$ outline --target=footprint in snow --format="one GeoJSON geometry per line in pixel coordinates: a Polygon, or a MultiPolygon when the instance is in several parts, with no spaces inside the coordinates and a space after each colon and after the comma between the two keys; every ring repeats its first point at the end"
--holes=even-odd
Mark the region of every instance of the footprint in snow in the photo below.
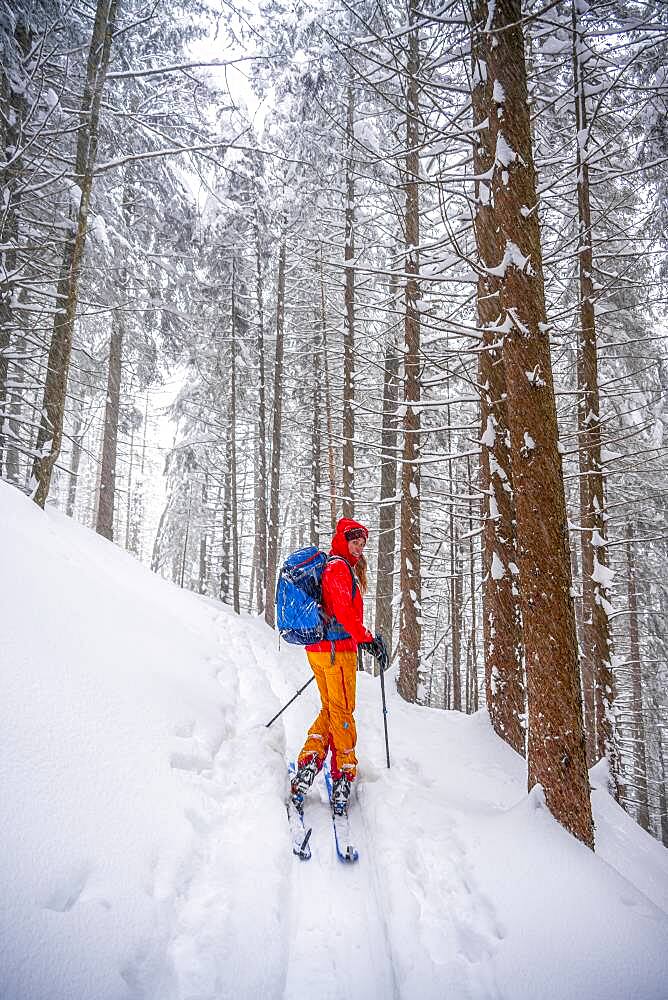
{"type": "Polygon", "coordinates": [[[62,913],[69,912],[79,901],[86,887],[90,873],[90,869],[86,867],[75,872],[51,893],[44,905],[46,909],[62,913]]]}

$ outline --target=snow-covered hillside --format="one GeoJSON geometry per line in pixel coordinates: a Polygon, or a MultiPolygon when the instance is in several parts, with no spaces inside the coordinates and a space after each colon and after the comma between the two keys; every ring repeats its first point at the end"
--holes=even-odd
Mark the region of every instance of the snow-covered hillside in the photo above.
{"type": "Polygon", "coordinates": [[[313,859],[302,863],[291,855],[284,805],[285,763],[297,750],[317,706],[312,685],[269,731],[263,725],[309,676],[303,651],[277,646],[275,635],[262,624],[162,582],[120,550],[53,511],[44,512],[0,482],[0,544],[3,554],[1,664],[2,674],[0,996],[5,1000],[234,1000],[337,998],[560,1000],[659,1000],[668,994],[668,852],[633,823],[601,789],[594,792],[598,854],[594,855],[564,832],[545,809],[538,789],[527,797],[523,764],[491,731],[484,712],[472,717],[407,706],[389,685],[392,770],[385,769],[379,682],[362,674],[358,690],[360,777],[351,815],[361,856],[355,867],[336,862],[324,788],[317,788],[309,805],[313,859]]]}

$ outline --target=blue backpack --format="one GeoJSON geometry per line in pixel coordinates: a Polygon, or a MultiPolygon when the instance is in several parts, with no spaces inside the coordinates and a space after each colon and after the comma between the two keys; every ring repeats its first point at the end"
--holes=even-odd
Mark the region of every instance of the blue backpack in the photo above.
{"type": "Polygon", "coordinates": [[[352,582],[352,598],[356,591],[356,581],[351,565],[341,556],[328,556],[313,545],[293,553],[285,560],[279,574],[276,592],[277,627],[281,636],[286,642],[299,645],[309,645],[325,640],[334,641],[351,637],[335,619],[325,614],[322,605],[322,575],[327,562],[340,559],[350,568],[352,582]]]}

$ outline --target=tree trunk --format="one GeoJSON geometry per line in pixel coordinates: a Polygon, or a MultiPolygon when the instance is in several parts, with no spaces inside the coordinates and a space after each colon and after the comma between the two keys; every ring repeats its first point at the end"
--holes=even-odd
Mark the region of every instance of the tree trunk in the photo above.
{"type": "Polygon", "coordinates": [[[401,507],[401,613],[400,618],[398,691],[408,702],[416,702],[422,695],[421,635],[422,625],[421,589],[420,484],[420,412],[417,405],[420,400],[420,316],[418,306],[420,292],[417,278],[419,271],[419,97],[418,74],[419,70],[418,11],[417,0],[410,0],[408,15],[409,30],[407,38],[408,54],[406,71],[406,128],[405,203],[406,278],[405,283],[403,454],[401,507]]]}
{"type": "Polygon", "coordinates": [[[328,356],[327,333],[324,280],[322,256],[322,248],[319,246],[321,315],[325,402],[325,409],[330,496],[330,508],[331,530],[335,531],[337,519],[336,480],[336,465],[333,432],[332,407],[328,356]]]}
{"type": "Polygon", "coordinates": [[[613,796],[619,800],[619,763],[613,719],[614,680],[612,670],[612,637],[608,618],[610,573],[607,560],[605,491],[601,460],[601,429],[594,299],[592,233],[587,144],[588,126],[583,66],[580,60],[581,36],[578,29],[575,1],[572,5],[574,97],[575,109],[577,186],[579,233],[579,298],[580,320],[578,360],[578,410],[582,567],[583,632],[582,637],[582,671],[585,700],[585,726],[590,766],[605,755],[608,759],[613,796]]]}
{"type": "Polygon", "coordinates": [[[523,640],[517,574],[512,571],[517,568],[514,501],[506,397],[506,382],[502,357],[503,335],[501,324],[500,278],[484,271],[503,256],[504,246],[495,218],[490,179],[495,160],[495,148],[489,127],[485,125],[494,114],[492,87],[486,60],[486,37],[481,29],[487,22],[488,6],[484,0],[477,0],[473,10],[472,43],[473,82],[472,101],[473,117],[476,134],[473,151],[475,181],[475,216],[474,225],[478,254],[483,270],[478,279],[477,292],[478,321],[484,338],[479,357],[481,439],[480,484],[484,498],[482,552],[483,594],[483,633],[486,700],[491,722],[497,734],[523,756],[525,751],[525,690],[522,651],[523,640]]]}
{"type": "Polygon", "coordinates": [[[208,553],[206,519],[206,511],[208,499],[208,478],[205,473],[202,485],[201,496],[200,531],[199,560],[199,569],[198,590],[201,595],[206,594],[207,590],[208,570],[208,561],[207,557],[208,553]]]}
{"type": "Polygon", "coordinates": [[[314,347],[314,360],[312,394],[312,425],[311,448],[311,492],[310,515],[310,543],[319,548],[320,502],[321,479],[320,468],[321,443],[320,424],[321,420],[320,407],[321,379],[320,356],[322,348],[322,339],[317,333],[314,347]]]}
{"type": "Polygon", "coordinates": [[[192,509],[192,480],[188,486],[188,504],[186,518],[185,529],[180,569],[180,581],[179,585],[183,590],[185,581],[185,574],[188,558],[188,548],[189,544],[192,509]]]}
{"type": "MultiPolygon", "coordinates": [[[[134,421],[131,427],[129,449],[129,455],[127,481],[126,516],[125,531],[125,549],[129,552],[130,546],[132,519],[133,493],[134,449],[135,451],[135,444],[134,440],[135,434],[134,421]]],[[[131,387],[130,393],[134,411],[134,398],[131,387]]]]}
{"type": "Polygon", "coordinates": [[[267,584],[265,606],[265,620],[273,629],[275,626],[275,602],[274,598],[278,566],[279,544],[279,501],[282,425],[283,358],[284,350],[285,275],[286,255],[285,236],[282,237],[279,252],[277,287],[276,346],[274,374],[273,418],[268,543],[267,584]]]}
{"type": "Polygon", "coordinates": [[[168,498],[160,517],[159,523],[154,541],[151,560],[151,570],[156,574],[160,567],[162,552],[162,540],[164,531],[171,509],[171,498],[168,498]]]}
{"type": "Polygon", "coordinates": [[[232,436],[230,422],[228,420],[225,445],[225,468],[223,479],[222,541],[221,548],[220,581],[220,599],[224,604],[229,604],[230,598],[230,583],[232,575],[231,559],[232,519],[231,509],[232,497],[231,479],[232,449],[232,436]]]}
{"type": "MultiPolygon", "coordinates": [[[[460,612],[457,582],[459,574],[458,551],[458,542],[454,514],[454,503],[451,499],[449,515],[450,559],[449,590],[449,612],[452,659],[452,709],[460,712],[462,708],[461,691],[461,643],[460,612]]],[[[453,472],[451,420],[451,408],[449,402],[446,407],[449,493],[454,497],[455,491],[453,472]]]]}
{"type": "Polygon", "coordinates": [[[346,190],[344,256],[345,264],[344,319],[344,348],[342,478],[343,493],[342,500],[342,512],[344,517],[354,517],[354,381],[355,275],[353,262],[355,251],[355,199],[353,149],[354,137],[354,92],[350,81],[347,90],[347,122],[346,135],[347,147],[345,184],[346,190]]]}
{"type": "Polygon", "coordinates": [[[257,607],[259,615],[264,611],[267,565],[267,474],[266,443],[267,439],[264,325],[262,266],[262,251],[260,237],[260,225],[259,210],[256,206],[255,223],[256,278],[256,290],[258,313],[258,323],[256,347],[258,358],[258,419],[256,427],[257,451],[258,460],[255,481],[255,495],[256,499],[255,514],[256,563],[256,576],[255,580],[257,607]]]}
{"type": "Polygon", "coordinates": [[[231,337],[230,360],[230,479],[231,500],[230,505],[232,545],[232,580],[233,608],[236,613],[240,615],[240,586],[239,541],[237,487],[236,417],[236,332],[237,328],[236,271],[234,258],[232,264],[231,293],[231,337]]]}
{"type": "MultiPolygon", "coordinates": [[[[0,327],[0,478],[3,473],[3,462],[6,462],[7,477],[10,482],[18,483],[18,460],[17,441],[6,433],[8,425],[8,376],[12,335],[19,323],[14,315],[13,306],[17,294],[17,272],[19,236],[19,221],[21,194],[20,181],[23,166],[20,151],[24,139],[23,130],[28,104],[23,88],[3,66],[0,70],[0,125],[2,140],[2,154],[8,158],[0,174],[0,189],[4,198],[0,215],[0,327]]],[[[32,44],[32,35],[20,20],[13,31],[21,57],[27,57],[32,44]]],[[[19,358],[25,348],[17,344],[16,351],[19,358]]]]}
{"type": "Polygon", "coordinates": [[[72,434],[72,445],[66,514],[69,517],[73,517],[75,508],[79,469],[83,442],[83,435],[82,431],[83,421],[82,413],[78,413],[75,422],[72,434]]]}
{"type": "Polygon", "coordinates": [[[500,299],[514,491],[517,515],[517,545],[527,678],[529,723],[528,746],[528,788],[542,784],[548,807],[559,822],[591,848],[594,842],[579,682],[579,667],[572,596],[565,501],[545,303],[535,173],[532,154],[520,0],[499,0],[489,9],[490,31],[485,32],[487,69],[495,106],[489,122],[495,155],[492,185],[494,216],[505,249],[494,270],[501,279],[500,299]]]}
{"type": "Polygon", "coordinates": [[[96,532],[113,541],[115,490],[121,379],[122,373],[122,354],[124,334],[123,319],[119,309],[114,309],[112,315],[112,326],[110,340],[108,377],[103,436],[103,442],[100,472],[99,497],[97,511],[96,532]]]}
{"type": "MultiPolygon", "coordinates": [[[[475,563],[473,503],[472,498],[469,502],[469,581],[471,608],[471,628],[469,645],[471,664],[471,674],[470,701],[466,712],[474,712],[478,710],[478,679],[477,670],[478,666],[477,635],[477,609],[475,563]]],[[[467,456],[467,479],[469,494],[471,496],[473,488],[470,457],[467,456]]]]}
{"type": "Polygon", "coordinates": [[[97,151],[100,106],[109,61],[118,0],[98,0],[92,38],[88,57],[86,79],[82,98],[75,167],[75,173],[80,191],[74,234],[66,240],[57,292],[57,307],[49,353],[40,426],[38,433],[33,471],[34,501],[44,508],[49,491],[52,473],[61,448],[68,376],[78,295],[78,282],[85,246],[90,199],[97,151]]]}
{"type": "Polygon", "coordinates": [[[637,577],[634,550],[634,534],[632,524],[628,520],[625,532],[626,538],[627,575],[629,622],[629,651],[631,682],[631,705],[633,742],[634,752],[633,785],[637,788],[638,822],[645,830],[649,830],[649,818],[646,752],[646,735],[644,721],[642,679],[642,666],[639,635],[637,577]]]}
{"type": "MultiPolygon", "coordinates": [[[[376,582],[375,631],[384,637],[391,653],[393,647],[393,609],[392,604],[394,585],[396,517],[397,451],[398,426],[397,411],[399,384],[399,358],[393,324],[386,342],[384,365],[383,408],[381,439],[381,470],[376,582]]],[[[394,304],[397,292],[397,279],[393,277],[391,287],[391,299],[394,304]]]]}

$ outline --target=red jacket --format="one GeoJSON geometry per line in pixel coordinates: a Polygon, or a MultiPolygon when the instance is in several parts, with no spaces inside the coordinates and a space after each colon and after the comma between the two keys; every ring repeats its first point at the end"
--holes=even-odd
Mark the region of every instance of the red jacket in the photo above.
{"type": "MultiPolygon", "coordinates": [[[[350,554],[344,531],[362,527],[359,523],[349,519],[341,519],[337,525],[337,530],[332,540],[330,554],[342,557],[327,563],[322,575],[322,602],[325,613],[335,617],[337,621],[352,638],[335,640],[335,651],[356,651],[359,642],[373,642],[373,635],[363,626],[363,601],[359,583],[355,587],[355,593],[353,598],[353,584],[351,571],[342,559],[346,560],[353,567],[357,560],[350,554]]],[[[325,640],[305,647],[310,651],[327,652],[331,651],[331,641],[325,640]]]]}

